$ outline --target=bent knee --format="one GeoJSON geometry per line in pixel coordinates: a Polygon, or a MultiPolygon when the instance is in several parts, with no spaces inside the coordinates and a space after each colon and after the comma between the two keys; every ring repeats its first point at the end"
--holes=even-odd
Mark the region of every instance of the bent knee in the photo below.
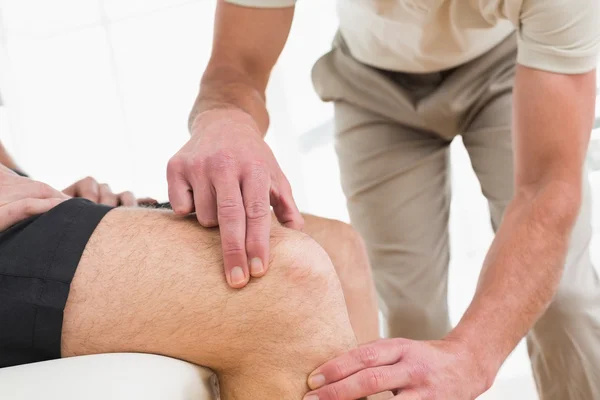
{"type": "Polygon", "coordinates": [[[307,290],[331,290],[335,292],[339,289],[339,281],[331,260],[326,251],[318,243],[305,233],[279,227],[272,230],[271,248],[270,271],[280,274],[285,283],[302,287],[307,290]]]}
{"type": "Polygon", "coordinates": [[[271,260],[270,273],[278,277],[281,288],[289,302],[288,307],[298,306],[300,308],[293,310],[296,316],[302,315],[306,318],[310,319],[316,316],[322,321],[323,317],[330,318],[332,324],[344,324],[347,320],[347,311],[340,281],[329,256],[322,246],[309,236],[301,232],[283,228],[274,232],[275,241],[271,253],[271,260]]]}
{"type": "Polygon", "coordinates": [[[244,351],[250,354],[252,359],[259,362],[265,352],[269,354],[269,364],[288,363],[293,351],[296,364],[303,368],[309,365],[313,368],[330,357],[355,345],[355,338],[351,328],[340,284],[331,262],[323,248],[306,234],[280,227],[273,227],[271,238],[271,259],[268,273],[263,277],[254,281],[247,289],[243,289],[242,294],[253,292],[252,297],[260,300],[264,306],[244,315],[244,323],[252,325],[250,336],[260,337],[261,345],[246,347],[244,351]],[[259,350],[259,354],[254,354],[254,349],[259,350]],[[265,303],[265,296],[270,300],[265,303]]]}
{"type": "Polygon", "coordinates": [[[305,220],[306,224],[305,231],[319,243],[325,250],[333,261],[337,273],[341,280],[346,284],[354,282],[371,282],[371,273],[366,246],[362,236],[350,225],[341,221],[322,218],[311,216],[305,216],[305,220]]]}

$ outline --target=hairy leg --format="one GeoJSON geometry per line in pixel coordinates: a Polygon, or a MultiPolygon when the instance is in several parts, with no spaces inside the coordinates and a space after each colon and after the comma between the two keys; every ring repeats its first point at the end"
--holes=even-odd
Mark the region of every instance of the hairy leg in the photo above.
{"type": "Polygon", "coordinates": [[[304,215],[305,223],[304,231],[324,248],[331,259],[341,283],[351,323],[359,343],[366,343],[380,338],[379,329],[379,312],[376,291],[365,245],[359,234],[349,225],[342,222],[308,215],[304,215]]]}
{"type": "Polygon", "coordinates": [[[225,282],[218,231],[204,229],[191,219],[183,220],[168,212],[128,209],[118,209],[110,212],[98,227],[87,246],[72,284],[64,318],[62,350],[64,356],[117,352],[140,352],[165,355],[212,368],[219,375],[222,400],[301,399],[305,392],[307,375],[320,364],[354,346],[355,338],[350,325],[339,282],[329,258],[320,246],[306,235],[274,226],[271,242],[271,269],[265,277],[253,281],[243,290],[230,289],[225,282]]]}

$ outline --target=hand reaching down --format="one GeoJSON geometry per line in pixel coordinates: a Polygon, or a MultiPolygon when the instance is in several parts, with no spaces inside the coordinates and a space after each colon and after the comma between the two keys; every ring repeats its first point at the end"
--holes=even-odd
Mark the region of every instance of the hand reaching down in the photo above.
{"type": "Polygon", "coordinates": [[[231,287],[240,288],[246,285],[250,277],[260,277],[266,273],[269,260],[269,243],[271,224],[271,205],[278,220],[284,225],[293,229],[302,229],[303,219],[295,204],[290,185],[251,116],[240,110],[226,109],[207,111],[198,115],[192,128],[192,137],[169,162],[167,173],[169,188],[169,199],[176,214],[185,215],[195,211],[199,223],[205,227],[220,226],[226,278],[231,287]]]}

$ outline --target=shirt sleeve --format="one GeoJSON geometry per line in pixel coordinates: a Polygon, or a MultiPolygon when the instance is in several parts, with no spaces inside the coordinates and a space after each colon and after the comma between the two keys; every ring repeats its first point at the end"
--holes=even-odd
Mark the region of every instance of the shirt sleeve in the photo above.
{"type": "Polygon", "coordinates": [[[518,63],[533,68],[559,73],[574,74],[589,72],[597,66],[600,52],[600,0],[522,0],[522,6],[519,14],[518,29],[518,63]]]}
{"type": "Polygon", "coordinates": [[[226,0],[226,2],[238,5],[247,7],[262,8],[280,8],[291,7],[295,5],[296,0],[226,0]]]}

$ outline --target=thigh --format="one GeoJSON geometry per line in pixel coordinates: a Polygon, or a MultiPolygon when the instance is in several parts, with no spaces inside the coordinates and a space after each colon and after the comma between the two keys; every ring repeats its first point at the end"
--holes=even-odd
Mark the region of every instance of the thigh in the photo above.
{"type": "Polygon", "coordinates": [[[463,136],[463,141],[468,153],[475,173],[480,183],[482,191],[488,202],[493,227],[496,231],[502,219],[503,213],[514,194],[514,175],[512,137],[512,93],[508,91],[490,100],[473,119],[463,136]]]}
{"type": "Polygon", "coordinates": [[[353,226],[362,234],[366,243],[374,273],[376,286],[383,301],[383,310],[388,318],[405,319],[403,334],[415,336],[431,335],[417,332],[425,323],[416,315],[439,320],[440,330],[446,329],[446,286],[448,262],[448,224],[450,201],[449,143],[428,132],[401,125],[376,114],[346,103],[340,102],[335,104],[336,148],[339,160],[341,180],[353,226]],[[423,313],[415,312],[418,307],[427,308],[423,313]],[[415,326],[415,332],[407,332],[408,326],[415,326]],[[405,322],[413,318],[414,324],[405,322]]]}
{"type": "MultiPolygon", "coordinates": [[[[330,277],[327,255],[318,247],[310,247],[310,254],[304,250],[304,242],[311,241],[308,236],[280,227],[274,227],[271,240],[271,269],[265,277],[252,280],[244,290],[229,289],[224,276],[218,230],[201,228],[194,218],[177,218],[172,212],[137,209],[115,209],[104,218],[89,241],[74,277],[65,311],[62,342],[62,356],[116,352],[139,352],[165,355],[212,368],[218,372],[251,364],[286,365],[290,361],[277,358],[290,356],[276,350],[285,345],[292,350],[295,343],[305,343],[308,338],[328,331],[334,337],[334,328],[344,333],[348,323],[341,293],[333,301],[329,296],[339,294],[339,280],[330,277]],[[315,304],[323,302],[328,321],[318,330],[314,325],[315,304]],[[315,266],[306,269],[307,260],[316,258],[315,266]],[[291,316],[302,323],[290,327],[291,316]]],[[[300,357],[297,362],[306,366],[300,357]]],[[[302,357],[310,357],[307,351],[302,357]]]]}

